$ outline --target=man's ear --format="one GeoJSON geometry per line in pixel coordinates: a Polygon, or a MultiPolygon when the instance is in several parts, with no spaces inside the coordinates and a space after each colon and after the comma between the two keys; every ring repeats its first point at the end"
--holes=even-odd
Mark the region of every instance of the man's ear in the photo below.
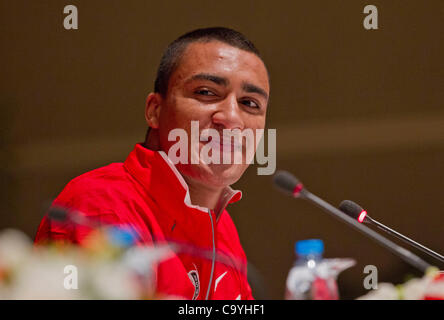
{"type": "Polygon", "coordinates": [[[147,123],[149,127],[157,129],[159,125],[159,120],[162,103],[162,98],[160,94],[158,93],[150,93],[147,97],[146,101],[145,110],[145,118],[147,123]]]}

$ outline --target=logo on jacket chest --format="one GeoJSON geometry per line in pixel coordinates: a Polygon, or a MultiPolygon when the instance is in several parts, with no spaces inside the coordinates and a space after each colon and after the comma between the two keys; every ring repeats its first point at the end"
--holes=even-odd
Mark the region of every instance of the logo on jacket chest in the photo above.
{"type": "Polygon", "coordinates": [[[193,264],[195,269],[188,272],[188,276],[195,288],[194,294],[192,300],[196,300],[199,294],[200,290],[200,286],[199,273],[198,273],[196,265],[193,264]]]}

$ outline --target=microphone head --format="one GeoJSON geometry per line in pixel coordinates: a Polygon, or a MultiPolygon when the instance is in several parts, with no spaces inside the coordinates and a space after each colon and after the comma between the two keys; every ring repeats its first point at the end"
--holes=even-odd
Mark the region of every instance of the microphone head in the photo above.
{"type": "Polygon", "coordinates": [[[48,217],[52,220],[59,221],[63,221],[61,222],[68,220],[68,213],[67,209],[59,206],[51,206],[48,211],[48,217]]]}
{"type": "Polygon", "coordinates": [[[345,213],[349,216],[357,220],[361,223],[364,222],[365,219],[367,215],[367,212],[360,206],[354,202],[350,200],[343,200],[339,206],[340,210],[345,213]]]}
{"type": "Polygon", "coordinates": [[[277,171],[273,177],[273,182],[276,187],[280,190],[295,197],[299,195],[300,191],[304,188],[301,182],[294,176],[290,173],[289,172],[280,170],[281,171],[277,171]]]}

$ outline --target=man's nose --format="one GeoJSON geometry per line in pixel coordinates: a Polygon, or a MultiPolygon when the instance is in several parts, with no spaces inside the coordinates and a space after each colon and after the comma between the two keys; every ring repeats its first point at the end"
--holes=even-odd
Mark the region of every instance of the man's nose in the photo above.
{"type": "Polygon", "coordinates": [[[233,94],[227,96],[224,100],[220,102],[216,111],[213,115],[212,118],[213,123],[222,127],[222,129],[243,129],[244,125],[242,118],[241,111],[242,111],[239,107],[238,102],[236,96],[233,94]]]}

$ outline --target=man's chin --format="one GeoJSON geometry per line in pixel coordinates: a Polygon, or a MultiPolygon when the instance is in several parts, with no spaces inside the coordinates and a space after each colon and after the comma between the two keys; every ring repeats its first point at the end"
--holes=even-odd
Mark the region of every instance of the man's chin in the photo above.
{"type": "Polygon", "coordinates": [[[239,180],[245,171],[247,167],[245,165],[235,164],[201,164],[197,165],[190,165],[185,168],[183,167],[178,170],[185,173],[189,176],[201,181],[201,182],[210,187],[219,188],[225,187],[233,184],[239,180]]]}
{"type": "Polygon", "coordinates": [[[245,165],[235,164],[212,164],[208,166],[209,170],[214,181],[219,183],[222,186],[227,186],[233,184],[239,180],[245,171],[246,169],[245,165]]]}

